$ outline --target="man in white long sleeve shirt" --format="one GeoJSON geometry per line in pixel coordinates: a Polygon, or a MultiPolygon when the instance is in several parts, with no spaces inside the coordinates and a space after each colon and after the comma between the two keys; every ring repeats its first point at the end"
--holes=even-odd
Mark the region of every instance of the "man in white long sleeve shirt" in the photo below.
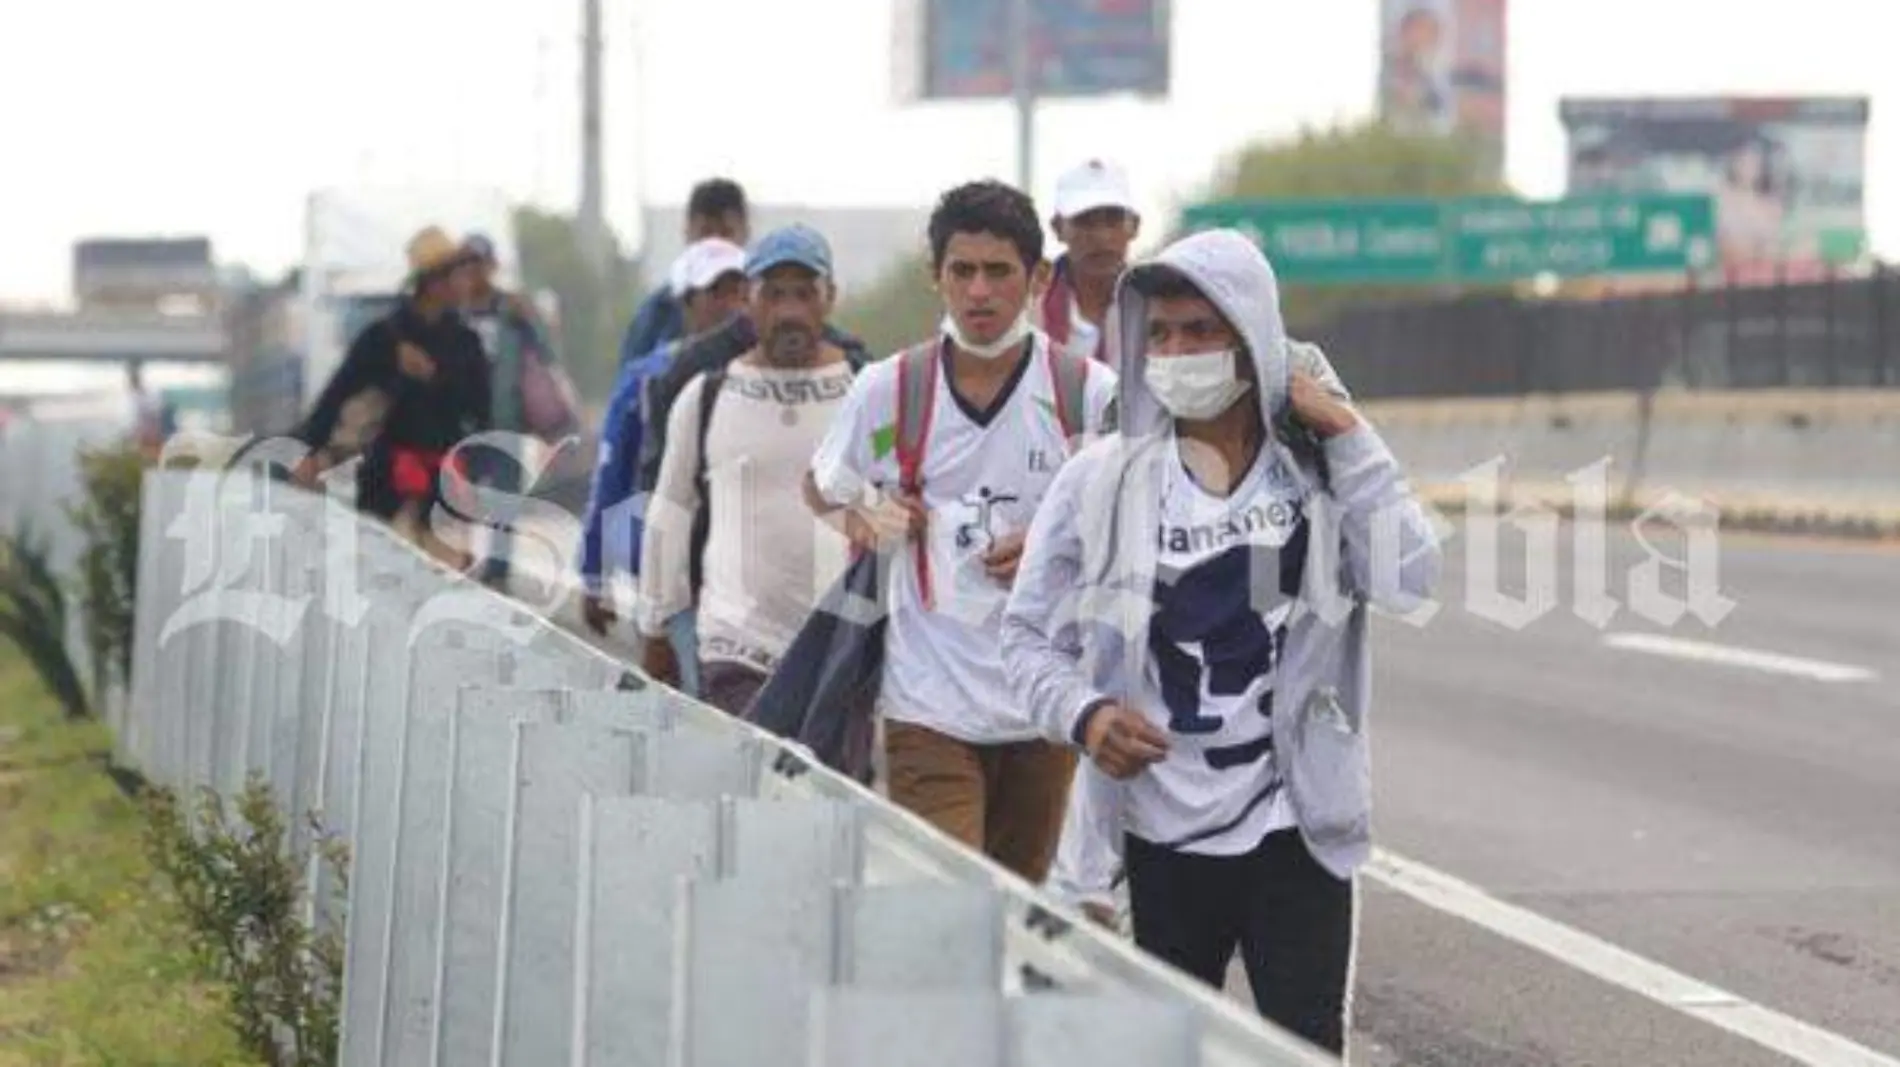
{"type": "Polygon", "coordinates": [[[668,620],[698,603],[700,695],[735,716],[744,711],[810,613],[818,596],[844,569],[847,547],[843,537],[813,520],[800,493],[804,472],[851,389],[854,370],[842,350],[822,339],[833,296],[830,249],[816,230],[794,225],[764,236],[745,262],[751,317],[760,333],[757,346],[723,369],[692,378],[671,407],[659,478],[649,506],[639,574],[646,671],[663,682],[676,683],[679,673],[667,632],[668,620]],[[693,589],[694,557],[703,534],[703,588],[693,589]]]}
{"type": "Polygon", "coordinates": [[[1189,236],[1125,275],[1120,290],[1121,433],[1088,448],[1062,469],[1034,521],[1005,618],[1005,659],[1013,685],[1047,735],[1083,748],[1091,758],[1077,787],[1096,831],[1062,849],[1087,882],[1103,869],[1101,850],[1123,850],[1136,942],[1217,987],[1238,947],[1261,1014],[1328,1050],[1342,1052],[1353,921],[1352,875],[1369,853],[1369,769],[1364,730],[1368,699],[1367,604],[1408,610],[1430,594],[1439,559],[1433,528],[1376,431],[1342,399],[1317,351],[1287,342],[1272,268],[1249,240],[1231,230],[1189,236]],[[1293,369],[1296,348],[1312,366],[1293,369]]]}

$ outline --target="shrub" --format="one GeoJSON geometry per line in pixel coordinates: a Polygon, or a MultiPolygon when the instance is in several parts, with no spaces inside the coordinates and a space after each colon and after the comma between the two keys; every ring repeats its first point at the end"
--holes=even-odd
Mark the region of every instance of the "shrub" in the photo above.
{"type": "MultiPolygon", "coordinates": [[[[147,844],[156,867],[166,875],[177,892],[194,934],[194,951],[208,970],[232,989],[232,1007],[245,1048],[273,1067],[329,1067],[336,1062],[344,952],[340,933],[315,933],[306,921],[303,870],[290,849],[286,821],[267,783],[254,773],[231,810],[219,795],[204,790],[191,812],[169,790],[152,790],[147,797],[147,844]]],[[[342,844],[317,825],[316,845],[337,875],[339,906],[346,889],[348,857],[342,844]]]]}
{"type": "Polygon", "coordinates": [[[34,667],[69,719],[84,718],[89,712],[89,702],[66,644],[67,624],[66,594],[50,565],[47,546],[24,524],[14,535],[0,536],[0,634],[17,646],[34,667]]]}

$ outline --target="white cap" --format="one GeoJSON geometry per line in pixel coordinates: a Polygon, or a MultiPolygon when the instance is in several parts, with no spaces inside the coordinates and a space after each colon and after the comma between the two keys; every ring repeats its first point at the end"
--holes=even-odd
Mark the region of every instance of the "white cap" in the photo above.
{"type": "Polygon", "coordinates": [[[674,262],[669,272],[669,282],[675,294],[679,296],[708,288],[729,273],[744,276],[747,255],[742,247],[726,239],[714,237],[702,239],[688,246],[674,262]]]}
{"type": "Polygon", "coordinates": [[[1057,181],[1053,207],[1056,218],[1074,218],[1089,211],[1109,207],[1121,208],[1132,213],[1137,211],[1132,190],[1126,174],[1113,163],[1095,158],[1063,174],[1057,181]]]}

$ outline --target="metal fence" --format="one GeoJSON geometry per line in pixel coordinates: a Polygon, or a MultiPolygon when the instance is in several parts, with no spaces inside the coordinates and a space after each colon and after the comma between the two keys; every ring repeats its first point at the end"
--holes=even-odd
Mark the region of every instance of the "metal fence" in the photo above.
{"type": "Polygon", "coordinates": [[[873,794],[735,719],[654,686],[524,606],[461,580],[333,501],[244,475],[168,470],[146,476],[133,697],[115,717],[118,760],[168,788],[230,791],[261,774],[286,808],[315,814],[352,851],[347,910],[337,915],[308,830],[292,842],[314,888],[310,920],[348,934],[341,1061],[344,1065],[644,1064],[692,1067],[787,1065],[1257,1065],[1325,1062],[1237,1005],[1165,968],[873,794]]]}
{"type": "Polygon", "coordinates": [[[1475,296],[1438,303],[1356,309],[1306,335],[1323,346],[1357,394],[1373,397],[1485,396],[1656,389],[1665,385],[1701,389],[1900,387],[1900,277],[1883,271],[1870,277],[1760,286],[1731,286],[1584,301],[1528,300],[1510,296],[1475,296]]]}

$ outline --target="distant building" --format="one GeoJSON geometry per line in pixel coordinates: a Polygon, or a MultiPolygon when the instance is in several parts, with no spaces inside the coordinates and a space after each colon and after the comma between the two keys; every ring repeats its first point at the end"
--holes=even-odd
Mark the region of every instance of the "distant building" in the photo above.
{"type": "MultiPolygon", "coordinates": [[[[773,228],[800,222],[816,228],[831,243],[838,284],[846,293],[870,287],[901,261],[921,255],[927,247],[925,230],[930,211],[929,207],[819,207],[755,203],[750,206],[752,232],[755,238],[773,228]]],[[[648,287],[658,284],[682,249],[684,206],[647,207],[643,215],[644,244],[640,256],[643,277],[648,287]]]]}
{"type": "Polygon", "coordinates": [[[80,309],[152,309],[184,299],[195,301],[200,311],[208,313],[216,307],[223,284],[208,237],[181,238],[103,238],[80,241],[74,245],[72,288],[80,309]]]}

